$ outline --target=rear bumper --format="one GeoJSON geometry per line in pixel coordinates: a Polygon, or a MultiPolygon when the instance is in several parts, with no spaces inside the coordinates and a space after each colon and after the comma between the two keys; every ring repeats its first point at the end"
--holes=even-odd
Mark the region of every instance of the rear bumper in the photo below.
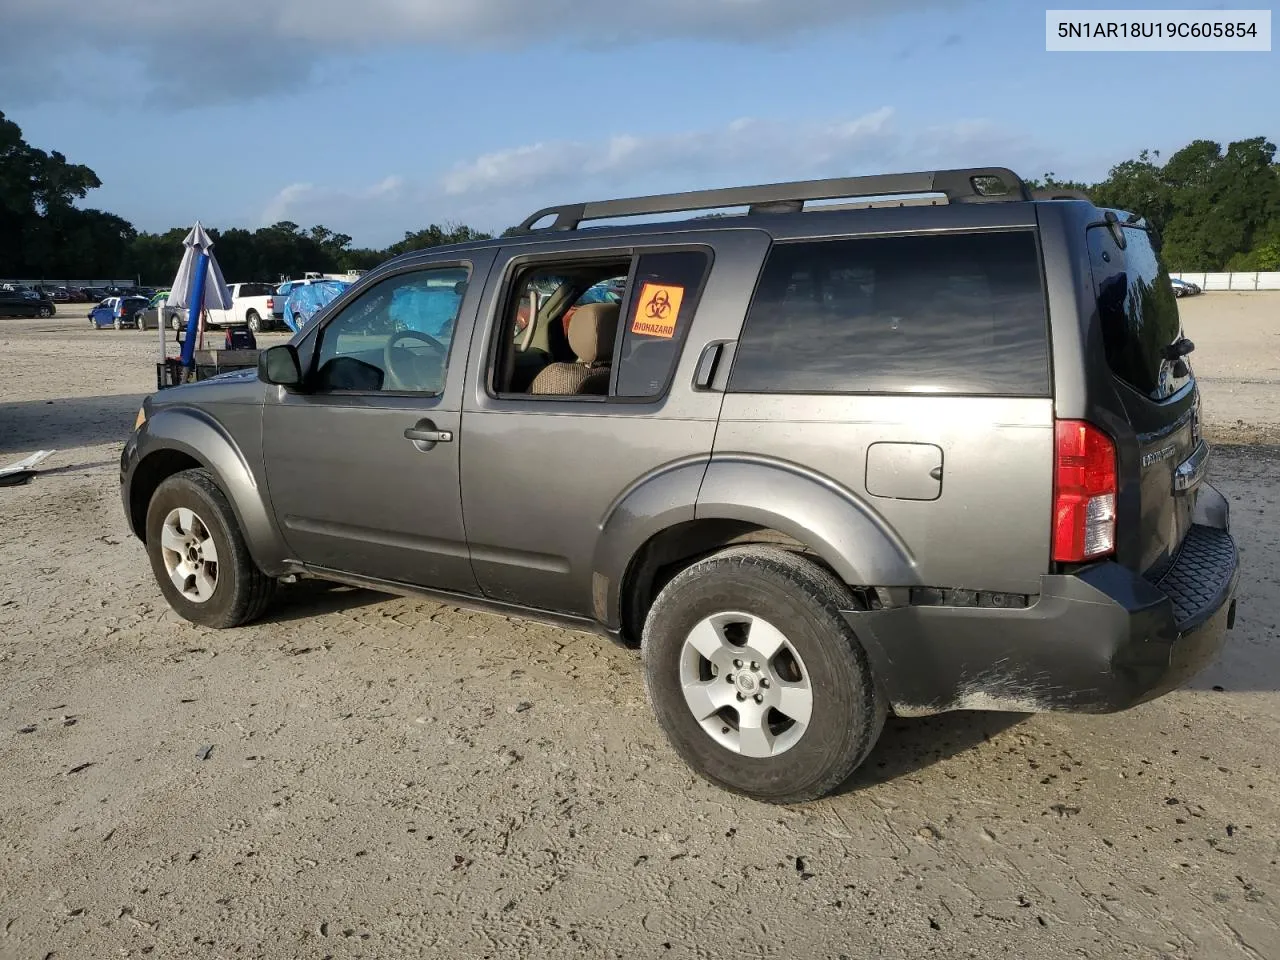
{"type": "Polygon", "coordinates": [[[1126,709],[1175,689],[1206,667],[1218,653],[1235,616],[1235,592],[1239,575],[1237,550],[1227,528],[1225,499],[1207,484],[1199,492],[1203,502],[1175,560],[1154,583],[1113,562],[1100,563],[1070,575],[1044,575],[1039,599],[1026,609],[913,606],[872,612],[848,611],[845,615],[866,647],[895,711],[901,715],[923,715],[962,709],[1104,713],[1126,709]]]}

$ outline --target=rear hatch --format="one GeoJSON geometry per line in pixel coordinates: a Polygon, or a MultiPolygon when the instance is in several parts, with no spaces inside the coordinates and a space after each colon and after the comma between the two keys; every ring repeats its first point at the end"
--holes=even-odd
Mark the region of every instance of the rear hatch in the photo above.
{"type": "Polygon", "coordinates": [[[1092,268],[1107,360],[1127,419],[1139,438],[1140,510],[1120,513],[1118,541],[1134,543],[1127,535],[1137,525],[1137,548],[1121,554],[1138,572],[1154,575],[1170,562],[1191,525],[1196,495],[1209,454],[1199,435],[1199,391],[1191,367],[1191,342],[1184,337],[1174,291],[1147,228],[1117,221],[1087,229],[1092,268]]]}

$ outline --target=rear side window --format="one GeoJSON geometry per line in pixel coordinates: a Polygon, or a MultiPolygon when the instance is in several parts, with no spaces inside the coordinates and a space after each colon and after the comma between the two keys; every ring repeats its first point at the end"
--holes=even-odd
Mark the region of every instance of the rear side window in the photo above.
{"type": "Polygon", "coordinates": [[[1110,227],[1098,226],[1087,230],[1092,270],[1107,361],[1113,374],[1151,399],[1160,400],[1173,395],[1187,383],[1191,376],[1175,376],[1176,361],[1166,355],[1167,348],[1181,338],[1181,325],[1176,301],[1168,275],[1154,249],[1147,231],[1136,227],[1123,227],[1124,249],[1117,244],[1110,227]]]}
{"type": "Polygon", "coordinates": [[[1049,374],[1046,310],[1036,240],[1032,231],[1014,231],[778,243],[769,254],[741,336],[729,385],[730,392],[826,394],[907,393],[1048,396],[1049,374]]]}
{"type": "Polygon", "coordinates": [[[686,333],[695,311],[708,265],[708,256],[700,250],[642,254],[637,263],[619,357],[616,397],[655,398],[665,391],[686,333]]]}

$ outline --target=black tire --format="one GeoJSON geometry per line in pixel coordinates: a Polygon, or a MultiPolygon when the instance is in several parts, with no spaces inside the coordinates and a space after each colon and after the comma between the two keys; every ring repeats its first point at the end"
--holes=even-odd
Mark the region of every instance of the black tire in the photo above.
{"type": "Polygon", "coordinates": [[[256,335],[263,330],[260,316],[256,310],[249,310],[246,315],[246,323],[250,331],[256,335]]]}
{"type": "Polygon", "coordinates": [[[237,627],[259,618],[266,609],[274,593],[276,581],[262,572],[250,556],[227,498],[207,469],[192,469],[172,475],[158,486],[148,507],[146,522],[146,547],[157,582],[168,603],[183,618],[193,623],[217,629],[237,627]],[[175,586],[168,573],[160,544],[162,529],[166,516],[177,507],[193,510],[207,528],[216,548],[218,557],[216,585],[210,598],[202,602],[190,600],[175,586]]]}
{"type": "Polygon", "coordinates": [[[875,683],[866,652],[838,609],[855,604],[847,589],[825,570],[797,555],[775,547],[750,545],[730,548],[686,568],[664,587],[647,615],[642,641],[646,689],[659,723],[674,749],[695,772],[724,789],[770,803],[798,803],[823,797],[844,783],[872,749],[882,730],[887,710],[883,696],[875,683]],[[710,616],[735,610],[767,621],[783,633],[805,666],[812,692],[812,713],[807,726],[792,747],[771,757],[747,757],[720,744],[704,729],[685,701],[680,678],[681,650],[694,627],[710,616]]]}

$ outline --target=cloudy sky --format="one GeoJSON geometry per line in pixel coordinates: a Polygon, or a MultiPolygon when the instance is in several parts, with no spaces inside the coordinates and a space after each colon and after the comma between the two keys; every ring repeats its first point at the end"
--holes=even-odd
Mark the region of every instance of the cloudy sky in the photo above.
{"type": "Polygon", "coordinates": [[[1195,138],[1280,137],[1274,91],[1280,88],[1280,54],[1089,54],[1044,52],[1044,5],[1007,0],[353,0],[0,0],[0,109],[22,126],[29,141],[91,166],[105,183],[88,201],[154,231],[193,221],[250,228],[284,219],[352,234],[358,244],[382,246],[427,223],[454,220],[497,231],[549,203],[766,181],[965,165],[1008,165],[1023,173],[1095,178],[1144,147],[1170,151],[1195,138]]]}

